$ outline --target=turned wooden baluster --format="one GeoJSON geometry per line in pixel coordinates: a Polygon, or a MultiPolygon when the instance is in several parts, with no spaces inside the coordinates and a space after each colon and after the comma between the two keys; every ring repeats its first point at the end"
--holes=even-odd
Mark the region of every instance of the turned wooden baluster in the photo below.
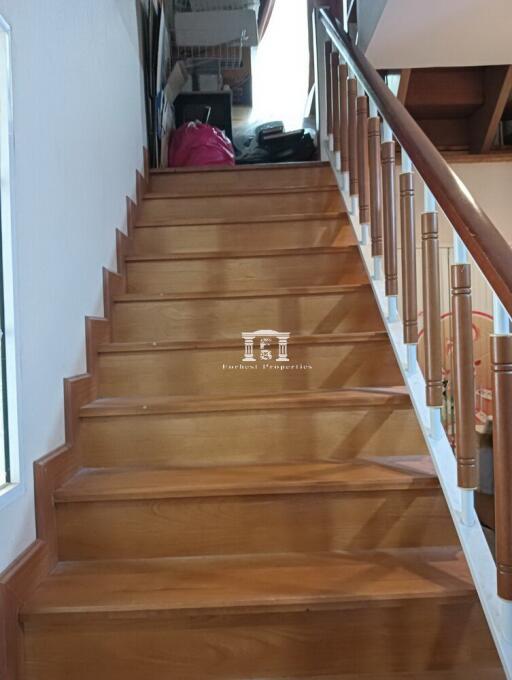
{"type": "Polygon", "coordinates": [[[330,149],[332,146],[333,136],[332,105],[332,80],[331,65],[332,43],[329,39],[325,43],[325,76],[326,98],[326,127],[327,125],[326,133],[330,149]]]}
{"type": "Polygon", "coordinates": [[[368,98],[364,95],[358,97],[356,102],[357,112],[357,147],[359,190],[359,220],[361,227],[361,243],[366,245],[368,237],[368,229],[370,222],[370,190],[369,167],[368,136],[368,98]]]}
{"type": "Polygon", "coordinates": [[[493,447],[496,531],[496,558],[498,595],[505,600],[512,600],[512,419],[509,414],[512,401],[512,335],[491,335],[491,353],[493,388],[493,447]]]}
{"type": "Polygon", "coordinates": [[[338,74],[339,60],[339,56],[338,52],[334,51],[331,54],[331,82],[332,92],[331,96],[332,108],[333,150],[335,154],[336,162],[337,166],[340,152],[340,109],[339,86],[338,74]]]}
{"type": "Polygon", "coordinates": [[[416,237],[414,203],[414,176],[412,172],[402,172],[400,176],[400,201],[401,223],[401,252],[402,274],[402,315],[404,343],[408,345],[416,345],[418,341],[417,296],[416,249],[416,237]]]}
{"type": "Polygon", "coordinates": [[[427,405],[436,409],[441,409],[443,401],[441,328],[440,297],[439,245],[438,238],[438,212],[428,212],[421,215],[422,238],[422,272],[423,294],[424,323],[426,399],[427,405]]]}
{"type": "Polygon", "coordinates": [[[388,297],[389,313],[389,320],[394,322],[397,318],[396,302],[398,293],[397,252],[396,216],[395,199],[395,141],[382,142],[381,152],[382,162],[383,207],[384,266],[385,280],[385,292],[388,297]]]}
{"type": "Polygon", "coordinates": [[[349,166],[350,184],[349,191],[350,195],[353,199],[352,209],[354,209],[355,199],[359,192],[358,183],[357,142],[357,109],[356,105],[357,97],[357,83],[355,78],[350,77],[347,81],[348,93],[348,130],[349,142],[348,146],[349,150],[349,166]]]}
{"type": "Polygon", "coordinates": [[[369,150],[370,206],[371,234],[371,253],[374,260],[374,278],[380,278],[380,264],[383,253],[383,235],[382,184],[381,159],[381,126],[379,116],[369,117],[368,126],[369,150]]]}
{"type": "Polygon", "coordinates": [[[348,115],[348,85],[347,81],[348,75],[348,66],[344,63],[340,63],[338,70],[340,105],[340,168],[342,173],[343,183],[343,188],[348,190],[347,180],[349,169],[349,146],[348,115]]]}
{"type": "Polygon", "coordinates": [[[454,374],[453,378],[454,394],[455,428],[455,445],[457,465],[458,486],[463,489],[475,489],[478,485],[477,444],[475,425],[475,395],[472,316],[471,287],[471,270],[469,264],[456,264],[451,267],[452,306],[453,360],[454,374]]]}

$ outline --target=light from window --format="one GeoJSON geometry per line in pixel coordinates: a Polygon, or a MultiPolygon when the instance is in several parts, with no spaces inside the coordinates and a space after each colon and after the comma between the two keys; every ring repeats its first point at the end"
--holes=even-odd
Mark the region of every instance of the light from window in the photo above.
{"type": "Polygon", "coordinates": [[[14,332],[14,271],[12,218],[12,188],[11,181],[12,171],[13,127],[11,77],[10,29],[0,16],[0,488],[19,482],[18,434],[17,430],[16,363],[14,332]]]}

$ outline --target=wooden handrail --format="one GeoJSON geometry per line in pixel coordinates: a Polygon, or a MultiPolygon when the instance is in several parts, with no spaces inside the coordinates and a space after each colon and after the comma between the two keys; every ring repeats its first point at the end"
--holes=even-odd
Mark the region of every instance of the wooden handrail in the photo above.
{"type": "Polygon", "coordinates": [[[376,70],[347,34],[339,32],[327,10],[320,9],[319,16],[330,39],[358,78],[392,130],[395,137],[407,154],[471,254],[491,286],[512,317],[512,250],[505,239],[478,204],[460,179],[454,172],[398,99],[390,91],[376,70]]]}

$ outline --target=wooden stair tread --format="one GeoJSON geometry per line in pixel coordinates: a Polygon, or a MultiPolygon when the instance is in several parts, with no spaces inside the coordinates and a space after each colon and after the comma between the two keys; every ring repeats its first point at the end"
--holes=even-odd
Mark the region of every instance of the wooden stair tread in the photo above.
{"type": "Polygon", "coordinates": [[[302,248],[266,249],[254,250],[224,251],[188,252],[153,254],[127,255],[125,259],[126,262],[178,261],[196,260],[239,259],[246,259],[268,257],[285,257],[307,255],[331,255],[356,252],[357,246],[355,244],[344,246],[314,246],[302,248]]]}
{"type": "Polygon", "coordinates": [[[218,173],[235,174],[240,172],[249,173],[256,171],[266,170],[275,171],[295,169],[309,169],[317,167],[331,168],[329,161],[316,160],[318,161],[296,161],[280,163],[265,163],[245,165],[229,166],[210,166],[153,168],[150,169],[150,175],[186,175],[197,174],[202,176],[206,179],[209,174],[218,173]]]}
{"type": "Polygon", "coordinates": [[[185,194],[182,192],[176,192],[166,191],[162,192],[154,191],[147,192],[144,196],[144,200],[161,199],[207,198],[226,197],[257,196],[303,193],[305,190],[309,193],[318,193],[338,190],[337,184],[333,181],[332,183],[313,186],[309,186],[302,184],[292,184],[278,187],[244,188],[240,190],[235,187],[216,190],[209,190],[206,186],[193,194],[185,194]]]}
{"type": "Polygon", "coordinates": [[[171,219],[171,218],[166,219],[165,222],[159,221],[152,222],[151,220],[137,221],[135,227],[140,228],[150,227],[189,226],[216,225],[225,224],[238,224],[243,223],[245,224],[267,222],[293,222],[326,219],[325,220],[346,218],[346,213],[339,210],[330,210],[332,211],[301,213],[286,213],[275,215],[244,215],[243,220],[239,216],[227,217],[195,217],[187,218],[183,217],[171,219]]]}
{"type": "MultiPolygon", "coordinates": [[[[174,341],[132,342],[111,342],[100,345],[98,351],[105,354],[156,351],[174,351],[198,349],[208,349],[233,348],[240,347],[241,338],[225,339],[220,338],[209,340],[174,341]]],[[[351,333],[307,335],[290,337],[287,345],[327,345],[358,344],[382,342],[389,342],[387,331],[380,331],[356,332],[351,333]]]]}
{"type": "Polygon", "coordinates": [[[83,468],[54,493],[57,502],[69,502],[196,497],[215,496],[329,492],[345,492],[438,487],[438,482],[429,456],[396,457],[368,460],[360,459],[342,463],[318,463],[261,465],[197,468],[83,468]]]}
{"type": "MultiPolygon", "coordinates": [[[[474,669],[467,667],[453,670],[435,670],[408,672],[389,672],[366,674],[352,674],[312,676],[309,675],[305,678],[299,678],[295,676],[272,678],[272,680],[505,680],[505,676],[502,670],[498,668],[479,669],[474,669]]],[[[253,680],[267,680],[267,678],[257,678],[253,680]]]]}
{"type": "Polygon", "coordinates": [[[42,617],[95,617],[112,619],[118,617],[137,617],[226,613],[268,612],[395,605],[405,601],[431,599],[473,598],[475,590],[463,556],[458,547],[435,547],[312,554],[298,553],[189,558],[165,558],[130,560],[99,560],[60,563],[24,606],[20,618],[25,622],[42,617]]]}
{"type": "Polygon", "coordinates": [[[112,415],[132,415],[169,414],[232,411],[308,408],[379,407],[410,407],[410,398],[404,386],[384,388],[364,388],[285,392],[279,394],[205,398],[195,397],[118,397],[97,399],[81,408],[80,413],[82,417],[102,417],[112,415]]]}
{"type": "Polygon", "coordinates": [[[340,295],[367,290],[371,294],[370,283],[363,283],[288,287],[282,288],[245,290],[237,291],[210,291],[174,293],[130,293],[113,296],[113,301],[117,303],[130,302],[148,302],[171,301],[231,299],[270,298],[276,297],[326,295],[340,295]]]}

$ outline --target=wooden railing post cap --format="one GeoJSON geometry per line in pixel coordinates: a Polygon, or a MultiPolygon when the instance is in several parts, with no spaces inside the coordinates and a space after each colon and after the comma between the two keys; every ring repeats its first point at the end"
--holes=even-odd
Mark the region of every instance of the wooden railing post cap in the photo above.
{"type": "Polygon", "coordinates": [[[451,267],[451,285],[453,290],[453,294],[471,294],[471,266],[466,263],[464,264],[453,264],[451,267]]]}
{"type": "Polygon", "coordinates": [[[395,163],[396,158],[395,153],[395,141],[387,141],[382,143],[382,147],[381,151],[382,157],[382,163],[384,164],[391,163],[395,163]]]}
{"type": "Polygon", "coordinates": [[[439,229],[438,224],[438,212],[430,212],[428,213],[422,213],[421,218],[421,222],[422,236],[424,240],[431,238],[438,238],[438,233],[439,229]]]}
{"type": "Polygon", "coordinates": [[[368,107],[368,101],[366,95],[361,95],[357,97],[357,111],[358,115],[367,115],[368,107]]]}
{"type": "Polygon", "coordinates": [[[490,336],[491,346],[491,360],[494,370],[497,371],[512,372],[512,334],[500,335],[494,334],[490,336]]]}
{"type": "Polygon", "coordinates": [[[413,173],[408,172],[399,174],[399,186],[401,194],[405,194],[410,195],[414,194],[414,178],[413,173]]]}
{"type": "Polygon", "coordinates": [[[380,138],[380,133],[381,123],[379,117],[370,117],[368,121],[368,132],[369,136],[376,136],[380,138]]]}

